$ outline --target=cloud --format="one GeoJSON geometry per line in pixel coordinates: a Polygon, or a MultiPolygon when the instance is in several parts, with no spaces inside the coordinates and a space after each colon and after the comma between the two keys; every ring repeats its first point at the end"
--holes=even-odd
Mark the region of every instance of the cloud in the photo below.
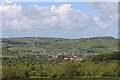
{"type": "Polygon", "coordinates": [[[91,7],[95,10],[101,12],[105,14],[111,14],[109,15],[114,14],[116,14],[118,11],[118,2],[93,2],[95,3],[90,3],[91,7]]]}
{"type": "Polygon", "coordinates": [[[20,4],[19,6],[15,4],[13,5],[1,6],[0,7],[0,12],[3,12],[6,17],[9,18],[18,18],[16,17],[21,15],[21,11],[22,7],[20,4]]]}
{"type": "Polygon", "coordinates": [[[95,23],[101,27],[103,29],[107,28],[109,26],[103,22],[100,17],[95,17],[94,19],[95,23]]]}
{"type": "Polygon", "coordinates": [[[77,29],[75,30],[80,29],[92,28],[96,28],[92,26],[96,26],[102,29],[107,28],[107,23],[103,22],[101,18],[97,17],[92,17],[91,15],[76,9],[71,8],[71,4],[64,4],[60,6],[54,6],[56,5],[45,7],[44,7],[37,5],[31,5],[27,8],[22,7],[21,5],[12,4],[10,5],[5,5],[1,7],[0,6],[0,11],[3,12],[4,16],[4,20],[3,18],[4,23],[4,27],[10,29],[29,29],[33,30],[46,29],[65,29],[67,30],[72,29],[70,30],[77,29]]]}
{"type": "Polygon", "coordinates": [[[95,3],[90,3],[91,8],[98,12],[102,14],[104,16],[100,16],[105,18],[103,19],[107,19],[103,21],[105,22],[106,21],[110,21],[117,26],[118,18],[118,2],[93,2],[95,3]]]}

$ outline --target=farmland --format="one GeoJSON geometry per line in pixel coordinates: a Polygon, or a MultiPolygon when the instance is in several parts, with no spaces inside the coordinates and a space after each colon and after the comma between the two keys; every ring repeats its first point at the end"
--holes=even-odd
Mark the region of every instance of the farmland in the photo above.
{"type": "Polygon", "coordinates": [[[24,50],[22,51],[28,50],[35,51],[39,51],[43,52],[41,51],[52,52],[63,52],[61,51],[66,52],[64,51],[69,52],[97,52],[95,53],[104,52],[111,52],[117,49],[118,47],[118,40],[112,37],[98,37],[88,38],[76,39],[72,39],[56,38],[45,38],[37,37],[39,38],[35,37],[36,38],[29,37],[31,38],[27,37],[29,38],[10,38],[4,39],[3,37],[2,41],[4,45],[3,46],[9,47],[8,50],[13,51],[24,50]]]}
{"type": "Polygon", "coordinates": [[[73,39],[57,38],[37,37],[24,37],[22,38],[5,38],[1,39],[2,43],[1,48],[2,46],[2,58],[1,56],[2,62],[3,78],[12,78],[12,79],[27,78],[31,79],[38,78],[45,79],[50,78],[48,79],[54,78],[58,80],[62,78],[62,80],[67,80],[68,77],[72,80],[102,80],[110,80],[119,78],[120,74],[119,71],[119,67],[118,63],[120,62],[118,52],[119,54],[118,45],[118,39],[116,39],[112,37],[97,37],[89,38],[73,39]],[[77,79],[72,79],[72,78],[76,78],[77,79]]]}

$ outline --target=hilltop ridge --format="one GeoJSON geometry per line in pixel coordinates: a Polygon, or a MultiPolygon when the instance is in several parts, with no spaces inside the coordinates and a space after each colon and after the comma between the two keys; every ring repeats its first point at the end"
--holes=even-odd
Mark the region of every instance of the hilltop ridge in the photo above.
{"type": "Polygon", "coordinates": [[[111,52],[116,51],[118,47],[118,39],[116,39],[113,37],[95,37],[89,38],[73,39],[57,38],[40,37],[23,37],[21,38],[3,38],[2,40],[2,44],[4,44],[3,49],[7,49],[9,51],[13,51],[11,52],[18,51],[27,51],[36,52],[34,51],[39,52],[73,52],[90,53],[96,53],[111,52]]]}

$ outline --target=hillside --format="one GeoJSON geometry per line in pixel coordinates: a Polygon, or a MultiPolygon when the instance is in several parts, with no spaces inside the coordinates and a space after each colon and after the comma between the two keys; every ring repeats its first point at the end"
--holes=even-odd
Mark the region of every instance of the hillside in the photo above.
{"type": "MultiPolygon", "coordinates": [[[[118,71],[120,72],[118,67],[119,67],[118,62],[120,62],[118,52],[117,53],[118,40],[112,37],[98,37],[90,38],[74,39],[54,38],[48,38],[34,37],[28,38],[5,38],[1,40],[4,43],[0,43],[1,47],[3,47],[2,52],[3,50],[3,55],[0,57],[2,66],[3,78],[10,78],[12,79],[17,78],[15,79],[22,78],[29,78],[27,79],[34,78],[43,78],[46,80],[46,78],[50,79],[51,78],[55,78],[57,79],[62,78],[61,80],[68,78],[81,78],[84,80],[86,80],[83,78],[87,78],[87,80],[90,80],[89,78],[101,78],[99,79],[105,78],[112,78],[106,80],[111,80],[120,76],[120,73],[118,73],[118,71]],[[21,55],[23,54],[31,54],[29,55],[21,55]],[[40,55],[35,55],[38,54],[40,55]]],[[[94,79],[97,80],[99,80],[98,79],[94,79]]]]}
{"type": "Polygon", "coordinates": [[[118,40],[112,37],[97,37],[89,38],[73,39],[58,38],[54,38],[40,37],[24,37],[22,38],[3,38],[2,40],[1,47],[3,47],[3,53],[6,52],[13,52],[20,51],[35,52],[39,52],[37,53],[42,52],[72,52],[89,53],[98,53],[109,52],[113,52],[119,50],[117,49],[118,47],[118,40]]]}

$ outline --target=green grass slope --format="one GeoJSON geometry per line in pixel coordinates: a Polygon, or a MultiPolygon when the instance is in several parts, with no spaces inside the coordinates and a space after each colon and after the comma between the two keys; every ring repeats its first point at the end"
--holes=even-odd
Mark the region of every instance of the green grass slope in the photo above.
{"type": "Polygon", "coordinates": [[[118,40],[112,37],[97,37],[89,38],[73,39],[58,38],[54,38],[40,37],[25,37],[21,38],[3,38],[2,40],[3,46],[2,44],[3,50],[3,52],[8,51],[6,52],[13,51],[31,51],[35,52],[36,51],[41,52],[45,51],[46,52],[76,52],[93,53],[98,53],[109,52],[113,52],[119,50],[117,49],[118,47],[118,40]]]}

